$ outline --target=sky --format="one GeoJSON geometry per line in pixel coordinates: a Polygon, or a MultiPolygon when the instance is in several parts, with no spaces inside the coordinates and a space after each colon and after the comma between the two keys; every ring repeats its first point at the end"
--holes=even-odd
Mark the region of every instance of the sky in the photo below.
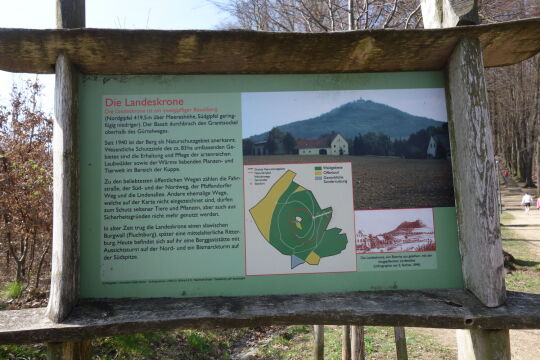
{"type": "Polygon", "coordinates": [[[362,98],[363,99],[385,104],[411,114],[430,118],[439,121],[447,122],[447,115],[444,89],[440,88],[433,89],[401,89],[377,90],[312,91],[279,92],[267,93],[263,92],[242,94],[242,116],[250,120],[243,122],[243,138],[269,131],[273,127],[300,120],[304,120],[318,116],[346,103],[362,98]]]}
{"type": "MultiPolygon", "coordinates": [[[[248,128],[244,128],[244,136],[250,136],[267,131],[273,126],[317,116],[349,101],[355,100],[361,97],[365,99],[383,103],[414,115],[429,117],[441,121],[446,121],[446,111],[444,105],[444,94],[438,93],[426,88],[426,91],[392,90],[321,92],[296,92],[268,94],[259,93],[251,98],[248,107],[242,110],[259,114],[257,119],[250,120],[248,128]]],[[[208,0],[86,0],[86,27],[94,28],[153,29],[215,29],[224,24],[232,21],[228,14],[220,10],[208,0]]],[[[56,24],[55,13],[56,0],[0,0],[0,27],[9,28],[34,28],[38,29],[55,28],[56,24]]],[[[0,106],[9,103],[9,96],[13,82],[22,85],[23,80],[36,78],[36,74],[14,74],[0,71],[0,106]]],[[[42,104],[44,111],[53,113],[54,75],[40,75],[39,80],[44,86],[42,104]]]]}
{"type": "MultiPolygon", "coordinates": [[[[220,10],[207,0],[86,0],[86,27],[98,28],[147,29],[214,29],[231,20],[226,13],[220,10]]],[[[0,28],[23,28],[46,29],[56,27],[55,11],[56,7],[56,0],[0,0],[0,28]]],[[[14,74],[0,71],[0,105],[6,105],[9,100],[9,96],[13,82],[20,84],[27,79],[35,79],[36,74],[14,74]]],[[[54,75],[40,75],[39,80],[44,86],[42,105],[46,112],[53,112],[54,75]]]]}
{"type": "Polygon", "coordinates": [[[357,231],[361,229],[364,234],[378,235],[393,230],[403,222],[406,221],[410,222],[420,220],[427,226],[433,229],[433,210],[430,208],[423,208],[419,209],[399,209],[375,210],[355,211],[357,231]]]}

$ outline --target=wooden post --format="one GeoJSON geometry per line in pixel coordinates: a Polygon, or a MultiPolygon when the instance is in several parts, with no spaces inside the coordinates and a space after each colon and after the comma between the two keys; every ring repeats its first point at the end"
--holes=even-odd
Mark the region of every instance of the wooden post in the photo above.
{"type": "MultiPolygon", "coordinates": [[[[478,39],[463,38],[456,47],[447,64],[447,92],[450,133],[459,240],[463,274],[466,288],[475,294],[481,302],[490,307],[502,305],[506,300],[502,251],[497,204],[497,177],[495,166],[491,124],[489,120],[487,93],[484,79],[482,53],[478,39]]],[[[448,27],[478,23],[477,0],[422,0],[422,12],[426,28],[448,27]]],[[[510,348],[508,331],[462,330],[457,338],[459,349],[470,348],[474,351],[459,351],[459,359],[506,359],[506,357],[490,357],[494,354],[510,354],[510,348]],[[467,341],[468,337],[475,341],[467,341]]]]}
{"type": "Polygon", "coordinates": [[[313,353],[314,360],[324,360],[324,325],[314,325],[314,355],[313,353]]]}
{"type": "Polygon", "coordinates": [[[458,359],[488,359],[511,360],[509,336],[509,330],[457,330],[456,335],[458,339],[458,359]]]}
{"type": "Polygon", "coordinates": [[[57,28],[61,29],[74,28],[81,28],[85,27],[85,0],[56,0],[56,18],[57,28]]]}
{"type": "Polygon", "coordinates": [[[350,326],[348,325],[343,325],[342,328],[342,360],[351,360],[351,345],[350,330],[350,326]]]}
{"type": "Polygon", "coordinates": [[[76,72],[66,55],[62,53],[58,58],[56,65],[55,116],[53,139],[53,182],[54,186],[53,193],[53,239],[51,285],[48,309],[48,316],[52,321],[61,322],[69,313],[78,300],[79,282],[79,185],[77,107],[77,77],[76,72]]]}
{"type": "Polygon", "coordinates": [[[486,89],[483,74],[483,65],[481,49],[477,39],[463,38],[457,46],[450,58],[448,65],[449,128],[452,142],[452,160],[457,210],[458,227],[463,273],[466,287],[476,295],[486,306],[495,307],[505,303],[506,297],[501,240],[500,236],[496,176],[491,124],[489,118],[486,89]]]}
{"type": "Polygon", "coordinates": [[[90,340],[85,340],[76,342],[47,343],[47,359],[72,360],[82,360],[91,359],[90,346],[90,340]]]}
{"type": "Polygon", "coordinates": [[[406,360],[408,359],[405,330],[403,327],[394,327],[394,331],[396,348],[397,360],[406,360]]]}
{"type": "Polygon", "coordinates": [[[353,325],[351,328],[351,360],[365,360],[365,354],[364,331],[364,327],[362,326],[353,325]]]}
{"type": "MultiPolygon", "coordinates": [[[[457,46],[449,60],[448,67],[449,128],[452,142],[452,159],[457,210],[458,228],[465,286],[477,296],[486,306],[495,307],[504,303],[506,299],[502,250],[499,225],[499,213],[497,208],[496,177],[492,132],[487,105],[487,94],[483,74],[483,64],[481,50],[477,39],[463,38],[457,46]]],[[[459,359],[510,359],[503,354],[510,354],[510,347],[508,330],[478,330],[464,331],[457,337],[459,349],[473,349],[459,352],[459,359]],[[466,342],[467,336],[474,340],[466,342]],[[501,356],[492,357],[495,353],[501,356]]]]}
{"type": "MultiPolygon", "coordinates": [[[[79,294],[80,225],[79,218],[79,157],[78,138],[79,134],[78,123],[78,84],[77,71],[66,54],[62,52],[57,58],[55,71],[56,75],[55,94],[55,113],[53,137],[53,237],[51,283],[50,295],[47,311],[48,317],[55,322],[59,322],[66,318],[78,300],[79,294]]],[[[76,28],[85,26],[85,0],[57,0],[57,28],[76,28]]],[[[54,343],[47,343],[49,359],[85,359],[90,358],[89,341],[54,343]]]]}

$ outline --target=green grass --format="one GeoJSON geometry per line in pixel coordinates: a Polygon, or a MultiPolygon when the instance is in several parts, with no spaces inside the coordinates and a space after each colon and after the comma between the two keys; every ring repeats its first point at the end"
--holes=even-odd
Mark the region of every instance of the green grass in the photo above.
{"type": "Polygon", "coordinates": [[[3,295],[4,298],[9,299],[13,299],[17,298],[21,296],[24,290],[24,286],[23,283],[14,281],[15,282],[8,282],[4,288],[3,295]]]}
{"type": "Polygon", "coordinates": [[[518,270],[506,275],[505,279],[506,281],[506,286],[507,290],[524,292],[540,294],[540,270],[536,270],[528,271],[518,270]]]}
{"type": "Polygon", "coordinates": [[[503,212],[500,216],[501,223],[504,223],[508,221],[516,219],[514,218],[516,217],[507,212],[503,212]]]}
{"type": "Polygon", "coordinates": [[[147,358],[153,356],[155,356],[156,344],[161,342],[161,338],[158,334],[150,333],[143,334],[139,333],[137,334],[123,335],[115,337],[111,337],[100,339],[96,339],[91,343],[99,359],[115,359],[119,358],[124,359],[130,359],[147,358]]]}
{"type": "MultiPolygon", "coordinates": [[[[535,253],[530,250],[530,246],[527,242],[522,240],[514,231],[510,230],[502,225],[501,230],[503,249],[514,257],[516,270],[506,274],[505,278],[507,290],[534,293],[540,293],[540,259],[535,257],[535,253]]],[[[505,212],[501,216],[501,220],[510,220],[514,218],[512,215],[505,212]]]]}
{"type": "MultiPolygon", "coordinates": [[[[252,358],[272,360],[293,360],[308,359],[312,357],[313,343],[312,326],[289,326],[281,333],[276,335],[269,343],[262,345],[260,351],[252,358]]],[[[396,355],[393,327],[380,327],[366,326],[365,331],[365,349],[366,357],[370,359],[395,359],[396,355]]],[[[453,359],[456,355],[454,351],[443,346],[427,336],[407,331],[407,345],[410,359],[453,359]]],[[[342,351],[341,342],[342,326],[325,326],[325,341],[324,358],[330,360],[340,360],[342,351]]]]}
{"type": "Polygon", "coordinates": [[[19,360],[37,360],[46,359],[46,347],[42,344],[37,345],[0,345],[0,359],[19,360]]]}
{"type": "Polygon", "coordinates": [[[166,332],[126,335],[96,339],[92,342],[94,358],[106,360],[113,359],[175,359],[192,360],[215,359],[230,359],[229,350],[233,345],[246,331],[245,329],[221,329],[219,330],[182,330],[166,332]]]}

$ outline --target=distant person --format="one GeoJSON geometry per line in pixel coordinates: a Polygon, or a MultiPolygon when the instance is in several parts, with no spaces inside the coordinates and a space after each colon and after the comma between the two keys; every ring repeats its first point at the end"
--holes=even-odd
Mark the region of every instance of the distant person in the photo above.
{"type": "Polygon", "coordinates": [[[525,213],[529,214],[530,206],[533,200],[532,196],[527,193],[525,193],[522,198],[521,204],[525,206],[525,213]]]}
{"type": "Polygon", "coordinates": [[[508,175],[509,175],[507,170],[505,170],[503,174],[504,185],[508,185],[508,175]]]}

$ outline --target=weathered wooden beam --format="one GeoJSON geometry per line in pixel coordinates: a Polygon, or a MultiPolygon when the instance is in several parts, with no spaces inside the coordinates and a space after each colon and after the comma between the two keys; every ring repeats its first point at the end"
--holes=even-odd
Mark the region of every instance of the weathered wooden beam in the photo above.
{"type": "Polygon", "coordinates": [[[52,321],[62,321],[69,313],[78,300],[79,290],[79,165],[78,138],[78,107],[77,74],[75,69],[65,54],[61,52],[56,64],[55,109],[53,136],[53,234],[51,282],[48,310],[48,315],[52,321]]]}
{"type": "Polygon", "coordinates": [[[497,177],[495,166],[491,124],[489,118],[487,94],[483,73],[482,58],[479,42],[475,39],[463,38],[458,45],[449,60],[447,74],[449,125],[452,154],[452,162],[460,249],[465,287],[471,291],[487,306],[494,307],[503,304],[506,296],[504,278],[504,271],[500,233],[497,191],[497,177]]]}
{"type": "MultiPolygon", "coordinates": [[[[56,59],[55,74],[55,116],[53,134],[53,233],[51,282],[47,316],[54,322],[62,321],[71,311],[79,298],[80,260],[79,173],[79,149],[78,104],[79,100],[78,87],[78,74],[65,51],[61,51],[56,59]]],[[[57,28],[85,27],[85,0],[57,0],[57,28]]],[[[48,360],[85,360],[91,358],[90,341],[77,341],[79,342],[47,343],[48,360]]]]}
{"type": "MultiPolygon", "coordinates": [[[[79,292],[80,231],[79,210],[79,194],[78,105],[79,100],[77,72],[71,61],[64,51],[60,51],[55,59],[55,113],[53,135],[53,234],[51,281],[49,301],[47,312],[51,320],[57,322],[63,320],[69,313],[78,300],[79,292]]],[[[57,27],[83,27],[85,22],[84,17],[85,0],[57,0],[57,27]]]]}
{"type": "Polygon", "coordinates": [[[447,60],[461,37],[478,37],[484,53],[484,65],[489,67],[508,65],[525,60],[540,51],[540,18],[498,24],[460,27],[448,29],[376,30],[327,33],[278,33],[243,31],[175,31],[90,29],[54,30],[0,29],[0,70],[15,72],[53,73],[57,56],[62,50],[83,74],[230,74],[362,72],[436,70],[444,68],[447,60]]]}
{"type": "Polygon", "coordinates": [[[496,308],[488,308],[481,304],[475,296],[465,290],[450,290],[357,292],[342,293],[271,296],[198,298],[180,299],[133,299],[81,300],[70,315],[62,323],[55,323],[47,319],[44,308],[7,311],[0,311],[0,343],[33,343],[49,341],[58,342],[123,334],[183,328],[205,328],[259,326],[273,324],[339,324],[387,326],[407,326],[441,328],[493,329],[507,328],[512,329],[540,328],[540,294],[509,292],[507,302],[496,308]]]}

